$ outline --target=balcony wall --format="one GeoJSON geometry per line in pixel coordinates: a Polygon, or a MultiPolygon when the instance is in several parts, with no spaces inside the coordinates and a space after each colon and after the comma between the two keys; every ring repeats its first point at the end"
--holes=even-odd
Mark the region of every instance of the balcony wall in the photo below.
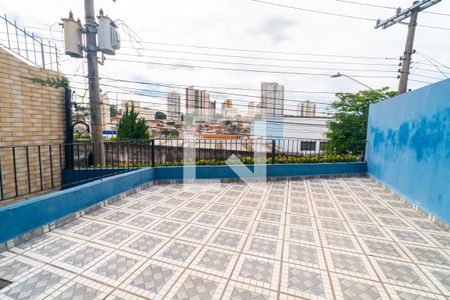
{"type": "Polygon", "coordinates": [[[446,80],[396,97],[371,106],[369,117],[367,152],[368,171],[370,175],[400,194],[412,202],[445,222],[450,223],[450,80],[446,80]]]}

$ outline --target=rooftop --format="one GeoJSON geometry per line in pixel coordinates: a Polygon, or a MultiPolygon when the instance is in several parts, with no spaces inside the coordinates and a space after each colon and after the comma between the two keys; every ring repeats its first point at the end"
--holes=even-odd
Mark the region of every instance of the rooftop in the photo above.
{"type": "Polygon", "coordinates": [[[310,299],[389,299],[444,299],[450,296],[450,232],[430,221],[428,217],[368,178],[350,176],[349,178],[315,179],[244,184],[240,183],[211,183],[156,185],[87,214],[65,225],[0,254],[0,278],[13,283],[0,290],[0,299],[26,299],[36,297],[54,299],[72,299],[75,295],[81,299],[158,299],[162,298],[185,299],[283,299],[299,297],[310,299]]]}

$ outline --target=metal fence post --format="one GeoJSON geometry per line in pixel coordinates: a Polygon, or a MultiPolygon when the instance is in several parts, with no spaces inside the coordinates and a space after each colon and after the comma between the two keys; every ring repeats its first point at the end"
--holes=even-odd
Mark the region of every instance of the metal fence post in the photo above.
{"type": "Polygon", "coordinates": [[[275,140],[272,140],[272,144],[271,155],[271,163],[274,164],[275,164],[275,140]]]}
{"type": "Polygon", "coordinates": [[[155,140],[154,138],[151,142],[151,163],[152,167],[155,167],[155,140]]]}
{"type": "Polygon", "coordinates": [[[65,150],[65,168],[71,170],[74,168],[73,145],[73,138],[72,115],[72,93],[70,88],[65,88],[65,107],[66,131],[66,135],[65,142],[67,146],[65,150]]]}

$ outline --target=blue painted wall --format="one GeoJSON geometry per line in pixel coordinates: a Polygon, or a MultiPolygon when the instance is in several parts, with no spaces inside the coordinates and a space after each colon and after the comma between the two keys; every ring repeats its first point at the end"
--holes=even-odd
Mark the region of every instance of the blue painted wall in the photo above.
{"type": "Polygon", "coordinates": [[[154,169],[143,169],[99,180],[76,187],[53,193],[7,206],[0,207],[0,243],[2,243],[64,217],[117,195],[154,180],[154,169]]]}
{"type": "Polygon", "coordinates": [[[369,116],[367,152],[368,173],[406,198],[444,221],[450,224],[450,79],[449,79],[371,106],[369,116]]]}
{"type": "MultiPolygon", "coordinates": [[[[279,164],[267,165],[267,177],[271,178],[280,177],[289,177],[317,175],[331,175],[344,174],[367,173],[367,167],[366,163],[347,163],[299,164],[279,164]]],[[[196,166],[196,179],[239,179],[238,175],[228,166],[196,166]]],[[[183,167],[161,167],[159,168],[155,168],[155,175],[156,179],[167,180],[183,180],[183,167]]],[[[253,172],[253,166],[235,166],[239,169],[248,167],[253,172]]]]}
{"type": "Polygon", "coordinates": [[[116,175],[134,170],[120,169],[85,169],[75,170],[77,169],[71,170],[66,169],[62,171],[62,175],[63,189],[65,189],[77,186],[100,179],[100,178],[110,176],[116,175]]]}

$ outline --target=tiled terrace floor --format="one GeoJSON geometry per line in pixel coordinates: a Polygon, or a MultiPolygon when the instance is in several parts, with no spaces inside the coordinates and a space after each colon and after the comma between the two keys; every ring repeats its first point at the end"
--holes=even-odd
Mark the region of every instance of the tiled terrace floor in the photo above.
{"type": "Polygon", "coordinates": [[[450,234],[366,178],[343,178],[272,182],[267,185],[255,183],[249,186],[241,184],[197,184],[154,186],[96,211],[27,243],[0,254],[0,277],[14,282],[0,291],[0,298],[28,299],[33,297],[55,299],[162,299],[281,299],[294,298],[321,299],[450,299],[450,234]]]}

